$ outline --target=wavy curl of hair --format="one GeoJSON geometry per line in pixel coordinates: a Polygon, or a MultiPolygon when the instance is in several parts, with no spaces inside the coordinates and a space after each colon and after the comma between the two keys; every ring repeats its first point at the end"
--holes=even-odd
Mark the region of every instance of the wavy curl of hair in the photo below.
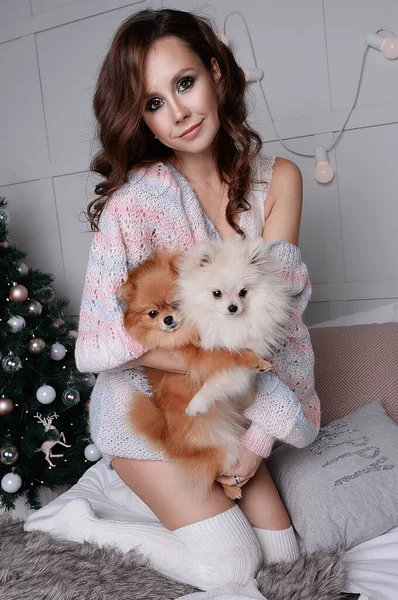
{"type": "Polygon", "coordinates": [[[187,12],[170,9],[145,9],[129,17],[117,30],[99,73],[93,101],[93,107],[97,122],[97,136],[101,149],[92,159],[90,169],[105,178],[93,188],[97,197],[89,203],[86,215],[93,231],[98,231],[98,223],[109,196],[126,183],[130,171],[140,167],[170,158],[174,152],[154,138],[142,117],[145,106],[144,71],[146,57],[154,42],[165,37],[177,37],[191,50],[198,55],[208,72],[212,73],[212,57],[217,60],[221,74],[215,89],[218,100],[218,112],[220,127],[215,143],[215,160],[218,173],[221,179],[229,184],[229,199],[226,209],[226,218],[231,227],[244,238],[244,232],[234,220],[237,215],[251,208],[247,199],[250,183],[254,181],[251,176],[251,164],[261,150],[262,144],[260,136],[247,123],[247,108],[245,99],[246,83],[243,70],[239,67],[230,49],[218,36],[212,23],[209,19],[187,12]]]}

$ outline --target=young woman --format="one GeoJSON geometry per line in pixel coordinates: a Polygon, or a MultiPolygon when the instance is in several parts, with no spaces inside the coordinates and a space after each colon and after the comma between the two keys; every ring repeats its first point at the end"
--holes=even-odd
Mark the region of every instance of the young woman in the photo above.
{"type": "Polygon", "coordinates": [[[262,561],[295,560],[299,555],[296,539],[285,509],[263,461],[277,439],[302,447],[312,442],[319,429],[319,402],[314,390],[312,349],[302,315],[311,291],[308,275],[297,248],[302,204],[302,180],[300,170],[288,160],[260,155],[261,137],[246,123],[245,79],[232,54],[206,20],[182,11],[166,10],[143,10],[125,21],[115,35],[99,75],[94,101],[101,149],[92,162],[92,170],[104,178],[96,187],[97,198],[89,204],[88,213],[95,234],[90,255],[82,303],[75,361],[80,371],[100,372],[90,402],[91,435],[107,462],[186,548],[190,558],[191,583],[204,590],[213,589],[211,597],[230,597],[231,589],[242,597],[263,597],[257,589],[255,575],[262,561]],[[273,373],[260,374],[257,398],[246,414],[253,421],[244,438],[244,450],[238,465],[218,481],[244,486],[243,499],[236,504],[225,496],[217,482],[207,503],[199,502],[180,481],[174,465],[130,430],[126,416],[134,389],[148,390],[139,365],[180,372],[185,368],[171,352],[147,351],[125,333],[117,290],[131,268],[160,248],[185,250],[204,238],[225,239],[238,235],[261,236],[271,245],[289,281],[296,308],[286,345],[273,360],[273,373]]]}

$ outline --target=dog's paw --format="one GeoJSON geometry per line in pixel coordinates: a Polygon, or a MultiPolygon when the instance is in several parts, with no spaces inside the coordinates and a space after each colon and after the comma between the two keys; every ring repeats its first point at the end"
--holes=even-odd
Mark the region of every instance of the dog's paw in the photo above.
{"type": "Polygon", "coordinates": [[[260,372],[264,372],[269,371],[272,367],[271,363],[268,361],[264,359],[260,359],[255,367],[255,369],[259,371],[260,372]]]}
{"type": "Polygon", "coordinates": [[[190,401],[185,410],[185,413],[189,416],[193,417],[203,413],[207,412],[208,406],[199,397],[194,396],[194,398],[190,401]]]}
{"type": "Polygon", "coordinates": [[[222,485],[223,489],[225,495],[232,500],[240,500],[242,497],[242,489],[239,487],[235,485],[230,486],[224,485],[222,485]]]}

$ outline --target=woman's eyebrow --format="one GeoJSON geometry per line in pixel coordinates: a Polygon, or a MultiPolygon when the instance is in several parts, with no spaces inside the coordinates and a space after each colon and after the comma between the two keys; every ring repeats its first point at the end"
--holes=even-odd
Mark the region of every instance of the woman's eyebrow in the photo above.
{"type": "MultiPolygon", "coordinates": [[[[173,84],[180,79],[183,75],[189,71],[195,70],[194,69],[194,67],[185,67],[187,68],[180,69],[173,77],[171,81],[172,85],[173,84]]],[[[146,99],[150,99],[152,97],[158,95],[154,92],[152,93],[147,93],[146,95],[146,99]]]]}

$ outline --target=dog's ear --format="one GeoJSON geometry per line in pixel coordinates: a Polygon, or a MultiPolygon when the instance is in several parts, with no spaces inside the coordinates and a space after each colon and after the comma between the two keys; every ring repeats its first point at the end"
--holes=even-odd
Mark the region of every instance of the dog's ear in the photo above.
{"type": "Polygon", "coordinates": [[[213,262],[214,254],[214,247],[211,243],[207,242],[203,242],[196,247],[196,262],[197,266],[201,267],[205,267],[213,262]]]}
{"type": "Polygon", "coordinates": [[[118,289],[118,294],[125,302],[129,303],[135,295],[137,288],[136,282],[132,272],[130,272],[127,279],[118,289]]]}
{"type": "Polygon", "coordinates": [[[248,255],[250,264],[257,266],[263,265],[265,261],[267,261],[269,254],[266,248],[266,245],[262,239],[263,238],[259,238],[254,240],[249,243],[248,251],[248,255]]]}
{"type": "Polygon", "coordinates": [[[170,268],[173,274],[177,277],[179,274],[179,270],[182,257],[182,253],[175,253],[170,257],[169,262],[170,268]]]}

